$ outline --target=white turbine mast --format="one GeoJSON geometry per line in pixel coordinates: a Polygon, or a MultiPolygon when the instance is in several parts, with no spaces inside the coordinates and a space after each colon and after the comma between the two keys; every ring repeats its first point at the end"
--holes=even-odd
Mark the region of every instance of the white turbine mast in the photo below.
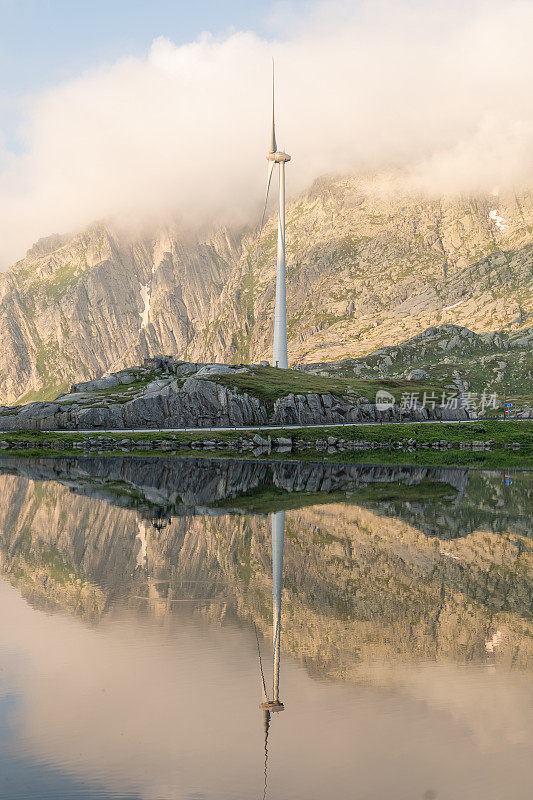
{"type": "Polygon", "coordinates": [[[273,349],[273,355],[272,366],[288,369],[287,340],[286,286],[285,245],[285,163],[291,160],[291,156],[284,152],[277,149],[275,130],[275,100],[274,61],[272,67],[272,121],[270,151],[266,157],[269,162],[265,208],[263,214],[263,225],[270,185],[274,166],[279,165],[279,201],[278,224],[277,261],[275,307],[273,349]]]}

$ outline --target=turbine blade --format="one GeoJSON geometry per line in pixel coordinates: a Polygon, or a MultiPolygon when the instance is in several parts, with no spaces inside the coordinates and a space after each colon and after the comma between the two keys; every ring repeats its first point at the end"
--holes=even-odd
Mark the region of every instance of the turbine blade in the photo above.
{"type": "Polygon", "coordinates": [[[269,192],[273,170],[275,165],[274,161],[269,162],[267,178],[267,183],[265,199],[260,227],[260,231],[259,236],[261,234],[264,224],[266,214],[269,192]]]}
{"type": "Polygon", "coordinates": [[[261,656],[258,634],[257,629],[255,622],[253,623],[256,637],[257,646],[259,661],[261,679],[262,697],[264,703],[267,699],[266,685],[264,675],[261,656]]]}
{"type": "Polygon", "coordinates": [[[275,84],[274,63],[274,59],[272,59],[272,121],[271,138],[270,153],[275,153],[277,150],[276,138],[275,133],[275,84]]]}

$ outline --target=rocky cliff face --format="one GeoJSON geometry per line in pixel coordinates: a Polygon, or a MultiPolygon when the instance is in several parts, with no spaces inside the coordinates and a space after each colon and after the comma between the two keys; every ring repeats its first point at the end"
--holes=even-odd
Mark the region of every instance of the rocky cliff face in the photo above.
{"type": "MultiPolygon", "coordinates": [[[[111,225],[97,224],[72,237],[51,237],[34,245],[25,258],[0,277],[0,402],[53,397],[72,382],[140,362],[144,356],[162,352],[186,359],[249,362],[270,355],[274,293],[276,220],[270,218],[259,241],[256,232],[220,230],[192,234],[173,224],[135,238],[111,225]]],[[[398,176],[373,175],[320,179],[309,191],[289,204],[287,218],[289,346],[292,363],[363,355],[382,346],[395,344],[431,326],[451,321],[479,332],[522,327],[532,310],[533,205],[531,196],[493,195],[486,197],[437,200],[407,195],[398,176]]]]}
{"type": "Polygon", "coordinates": [[[27,393],[27,399],[54,397],[72,381],[103,374],[112,367],[138,363],[151,352],[187,353],[207,317],[214,296],[220,293],[240,252],[238,238],[224,230],[205,239],[180,232],[175,228],[165,228],[153,236],[135,241],[103,225],[95,225],[56,249],[57,239],[42,242],[10,270],[0,277],[0,334],[3,344],[0,356],[0,397],[10,400],[27,393]]]}

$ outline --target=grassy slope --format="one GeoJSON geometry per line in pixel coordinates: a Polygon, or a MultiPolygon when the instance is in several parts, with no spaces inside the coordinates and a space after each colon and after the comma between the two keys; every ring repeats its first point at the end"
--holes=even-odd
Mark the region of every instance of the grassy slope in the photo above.
{"type": "Polygon", "coordinates": [[[66,383],[54,384],[48,384],[40,390],[31,390],[18,399],[14,405],[21,405],[32,402],[39,401],[52,401],[59,395],[67,391],[70,384],[66,383]]]}
{"type": "Polygon", "coordinates": [[[259,366],[251,368],[249,372],[217,376],[213,378],[216,382],[231,388],[235,387],[239,390],[255,396],[269,404],[273,404],[275,400],[291,393],[296,394],[316,393],[323,394],[330,393],[336,396],[341,396],[351,392],[374,401],[377,390],[382,389],[389,391],[399,402],[403,392],[428,392],[442,390],[442,384],[438,381],[414,381],[386,379],[371,380],[352,377],[327,377],[298,371],[259,366]]]}

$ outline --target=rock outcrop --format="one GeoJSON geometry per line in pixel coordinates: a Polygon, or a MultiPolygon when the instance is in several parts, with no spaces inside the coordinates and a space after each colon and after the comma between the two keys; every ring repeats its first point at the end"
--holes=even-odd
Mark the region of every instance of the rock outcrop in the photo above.
{"type": "Polygon", "coordinates": [[[289,394],[279,397],[272,403],[247,391],[216,382],[221,376],[226,379],[249,372],[248,368],[232,368],[226,365],[211,365],[148,359],[144,368],[131,369],[98,379],[73,385],[70,392],[59,396],[54,401],[38,401],[22,406],[0,407],[0,430],[63,430],[211,427],[341,423],[345,422],[444,419],[468,419],[468,412],[463,408],[401,408],[397,403],[385,409],[354,393],[339,394],[309,392],[305,394],[289,394]],[[150,368],[154,363],[158,364],[157,371],[150,368]]]}

